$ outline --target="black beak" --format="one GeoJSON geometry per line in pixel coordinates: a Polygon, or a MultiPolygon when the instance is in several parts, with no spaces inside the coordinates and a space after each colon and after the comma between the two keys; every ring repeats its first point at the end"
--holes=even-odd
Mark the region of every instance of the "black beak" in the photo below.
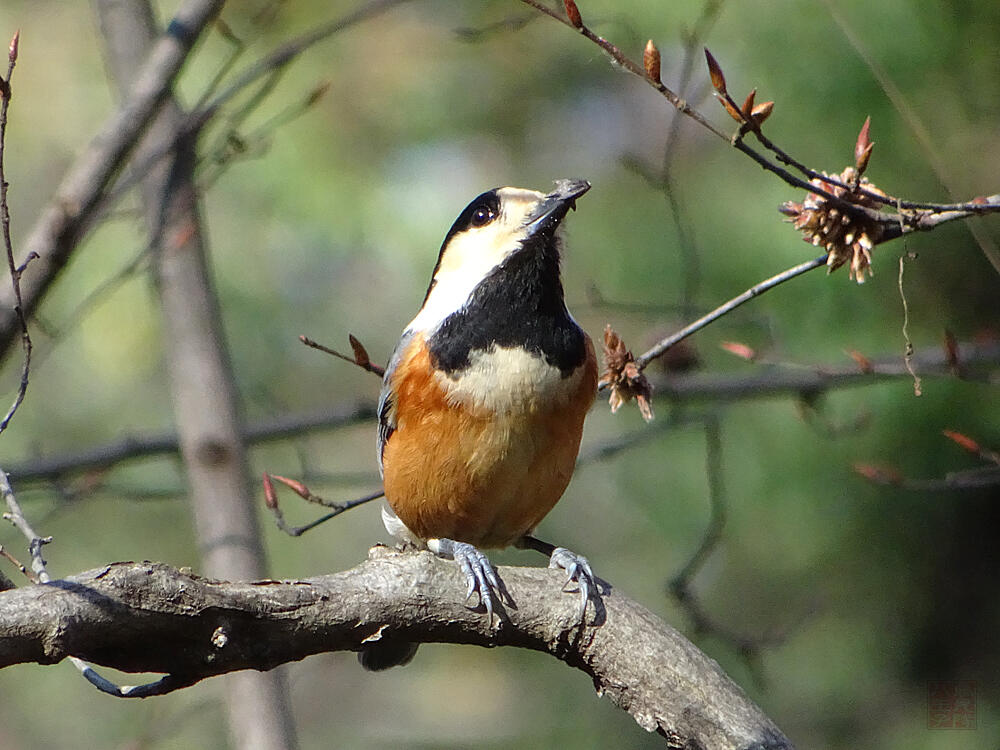
{"type": "Polygon", "coordinates": [[[575,209],[575,200],[588,191],[592,185],[585,180],[575,180],[564,179],[555,181],[555,189],[543,198],[525,224],[532,234],[554,230],[566,215],[571,208],[575,209]]]}

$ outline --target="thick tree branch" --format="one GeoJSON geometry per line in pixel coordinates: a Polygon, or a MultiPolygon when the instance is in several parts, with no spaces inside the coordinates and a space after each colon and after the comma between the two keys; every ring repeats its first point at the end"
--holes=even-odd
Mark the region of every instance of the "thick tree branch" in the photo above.
{"type": "Polygon", "coordinates": [[[72,655],[122,670],[167,673],[174,684],[184,686],[210,676],[245,669],[267,669],[317,653],[359,649],[364,642],[381,637],[399,637],[414,641],[464,643],[486,646],[510,645],[549,653],[592,676],[597,691],[630,713],[643,728],[663,734],[673,747],[722,748],[791,748],[791,743],[714,661],[644,608],[609,586],[599,614],[583,628],[575,627],[576,596],[559,594],[563,576],[555,571],[538,568],[499,568],[517,607],[505,609],[492,629],[483,615],[463,605],[464,579],[456,566],[427,553],[399,553],[377,546],[366,563],[342,573],[289,582],[228,583],[204,579],[155,563],[118,563],[62,580],[0,593],[0,667],[26,662],[55,663],[72,655]]]}

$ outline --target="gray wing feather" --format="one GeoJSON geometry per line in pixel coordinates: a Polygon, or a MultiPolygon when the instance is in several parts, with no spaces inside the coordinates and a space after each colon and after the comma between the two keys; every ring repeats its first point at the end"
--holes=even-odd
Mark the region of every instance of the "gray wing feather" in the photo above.
{"type": "Polygon", "coordinates": [[[407,346],[415,334],[406,330],[397,344],[386,367],[377,407],[378,422],[377,439],[377,455],[380,477],[384,475],[383,464],[383,454],[387,443],[396,428],[395,420],[391,416],[395,395],[392,390],[391,381],[395,370],[398,365],[407,346]]]}

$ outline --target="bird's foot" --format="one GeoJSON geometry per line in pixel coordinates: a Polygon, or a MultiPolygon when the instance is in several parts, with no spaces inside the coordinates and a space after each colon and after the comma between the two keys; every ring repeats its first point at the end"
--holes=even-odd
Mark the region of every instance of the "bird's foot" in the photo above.
{"type": "Polygon", "coordinates": [[[427,539],[427,546],[430,551],[442,557],[455,560],[459,565],[466,578],[468,586],[466,597],[467,602],[474,593],[478,593],[480,604],[485,608],[491,624],[494,612],[494,595],[502,601],[505,589],[488,557],[473,545],[445,538],[427,539]]]}
{"type": "Polygon", "coordinates": [[[596,580],[589,563],[586,558],[562,547],[557,547],[551,552],[549,568],[565,570],[568,575],[562,589],[567,592],[570,583],[576,583],[580,594],[579,620],[582,624],[585,618],[587,603],[593,596],[597,596],[599,592],[596,580]]]}

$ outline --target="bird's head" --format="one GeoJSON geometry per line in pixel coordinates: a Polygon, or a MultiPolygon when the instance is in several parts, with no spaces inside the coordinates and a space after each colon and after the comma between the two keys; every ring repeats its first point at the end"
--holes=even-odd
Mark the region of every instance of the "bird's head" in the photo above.
{"type": "MultiPolygon", "coordinates": [[[[582,180],[557,180],[553,191],[547,194],[522,188],[504,187],[488,191],[475,198],[460,214],[445,237],[421,311],[409,326],[409,330],[426,331],[434,328],[449,316],[465,306],[478,288],[485,283],[503,283],[506,269],[527,254],[543,269],[548,264],[548,272],[558,274],[558,242],[557,231],[570,208],[575,208],[575,200],[590,189],[589,182],[582,180]]],[[[511,294],[517,294],[518,290],[512,287],[511,294]]]]}

